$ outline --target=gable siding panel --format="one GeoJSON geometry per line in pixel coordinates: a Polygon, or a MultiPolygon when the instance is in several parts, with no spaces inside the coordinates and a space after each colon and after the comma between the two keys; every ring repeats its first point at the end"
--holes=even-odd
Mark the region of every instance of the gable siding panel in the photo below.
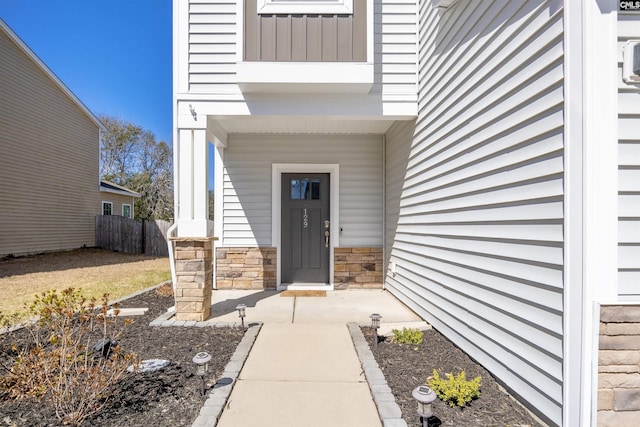
{"type": "MultiPolygon", "coordinates": [[[[236,19],[237,9],[235,1],[223,0],[190,0],[189,17],[189,93],[240,94],[236,74],[237,30],[236,19]]],[[[404,103],[416,100],[416,1],[374,0],[374,62],[379,65],[375,70],[374,83],[371,93],[382,93],[383,102],[391,103],[400,102],[404,103]]],[[[306,32],[299,37],[288,37],[281,47],[290,52],[296,61],[318,61],[329,55],[334,60],[342,61],[348,54],[345,50],[345,37],[341,37],[328,47],[320,43],[322,32],[327,25],[336,27],[339,34],[346,34],[345,22],[320,22],[310,21],[306,26],[306,32]]],[[[264,17],[258,26],[258,19],[245,21],[246,36],[257,39],[259,31],[275,31],[284,25],[277,26],[274,18],[272,27],[268,25],[264,17]]],[[[258,56],[256,42],[245,45],[245,56],[258,56]]],[[[352,57],[366,58],[366,46],[353,47],[352,57]]],[[[274,44],[262,59],[276,60],[277,50],[274,44]]],[[[356,19],[349,26],[353,32],[365,25],[365,20],[356,19]]],[[[247,1],[249,8],[255,8],[255,0],[247,1]]]]}
{"type": "Polygon", "coordinates": [[[3,101],[0,106],[0,194],[3,208],[0,217],[0,255],[29,253],[75,248],[95,245],[94,218],[100,211],[98,180],[98,153],[99,131],[95,123],[68,98],[48,76],[7,37],[4,32],[0,32],[0,97],[3,101]]]}
{"type": "MultiPolygon", "coordinates": [[[[618,231],[619,235],[618,260],[618,293],[621,297],[636,299],[640,297],[640,103],[638,99],[640,95],[640,87],[636,85],[626,85],[620,77],[618,81],[618,163],[619,167],[618,198],[618,231]]],[[[618,63],[619,75],[622,76],[622,51],[624,43],[630,39],[640,39],[640,17],[636,15],[627,15],[619,14],[618,19],[618,63]]]]}
{"type": "Polygon", "coordinates": [[[419,112],[411,143],[407,141],[408,129],[392,128],[387,134],[387,154],[396,146],[405,158],[387,158],[387,221],[388,261],[396,263],[396,275],[387,272],[387,288],[502,380],[512,392],[529,402],[537,413],[552,424],[562,423],[563,289],[563,64],[562,12],[552,12],[548,2],[535,1],[509,2],[474,0],[458,4],[444,13],[433,9],[427,1],[420,7],[419,112]]]}
{"type": "Polygon", "coordinates": [[[226,246],[272,246],[271,225],[271,183],[272,163],[316,163],[339,164],[340,204],[340,225],[343,230],[340,240],[340,246],[380,246],[382,225],[382,142],[380,136],[345,136],[337,135],[317,136],[231,135],[225,152],[224,193],[223,203],[224,225],[222,244],[226,246]]]}
{"type": "Polygon", "coordinates": [[[240,93],[237,83],[236,72],[236,60],[237,42],[236,38],[237,24],[237,6],[236,1],[224,0],[189,0],[189,64],[182,64],[189,67],[189,93],[219,93],[236,94],[240,93]],[[200,67],[193,68],[194,63],[200,64],[200,67]]]}

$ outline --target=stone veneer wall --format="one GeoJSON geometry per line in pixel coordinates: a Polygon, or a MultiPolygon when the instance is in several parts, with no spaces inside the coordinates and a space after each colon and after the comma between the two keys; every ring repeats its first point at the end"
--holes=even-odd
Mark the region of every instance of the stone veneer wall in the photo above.
{"type": "Polygon", "coordinates": [[[276,289],[277,250],[275,247],[220,247],[216,249],[216,285],[217,289],[276,289]]]}
{"type": "Polygon", "coordinates": [[[383,282],[382,265],[383,267],[383,252],[381,247],[356,247],[352,248],[334,248],[334,289],[371,289],[382,288],[383,282]]]}
{"type": "Polygon", "coordinates": [[[172,238],[176,244],[174,249],[176,278],[175,291],[175,320],[196,321],[202,321],[207,320],[211,312],[212,286],[212,239],[172,238]]]}
{"type": "Polygon", "coordinates": [[[601,306],[599,345],[598,395],[598,406],[597,425],[601,427],[628,427],[640,425],[640,306],[601,306]]]}

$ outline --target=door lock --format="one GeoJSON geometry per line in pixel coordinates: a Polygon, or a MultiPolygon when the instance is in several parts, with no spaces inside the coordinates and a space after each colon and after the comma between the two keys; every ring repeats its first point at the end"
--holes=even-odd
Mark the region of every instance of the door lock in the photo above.
{"type": "Polygon", "coordinates": [[[330,234],[328,230],[324,232],[325,240],[325,247],[328,248],[329,246],[329,238],[330,234]]]}
{"type": "Polygon", "coordinates": [[[326,220],[325,219],[324,224],[325,229],[329,229],[330,225],[330,220],[326,220]]]}

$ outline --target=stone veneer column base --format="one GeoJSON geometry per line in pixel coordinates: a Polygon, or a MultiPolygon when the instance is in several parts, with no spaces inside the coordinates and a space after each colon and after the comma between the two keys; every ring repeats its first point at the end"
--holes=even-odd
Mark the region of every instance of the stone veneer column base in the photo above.
{"type": "Polygon", "coordinates": [[[383,276],[382,272],[383,260],[383,252],[381,247],[356,247],[352,248],[334,248],[334,289],[338,290],[347,289],[379,289],[383,287],[383,276]]]}
{"type": "Polygon", "coordinates": [[[601,311],[599,343],[598,392],[598,402],[597,425],[601,427],[626,427],[637,426],[640,421],[640,306],[634,305],[602,306],[601,311]]]}
{"type": "Polygon", "coordinates": [[[218,247],[216,250],[216,289],[276,289],[277,252],[277,248],[273,247],[218,247]]]}
{"type": "Polygon", "coordinates": [[[212,281],[213,263],[212,238],[171,238],[176,243],[174,248],[176,277],[175,292],[175,319],[189,321],[203,321],[209,318],[211,313],[212,289],[213,285],[212,281]]]}

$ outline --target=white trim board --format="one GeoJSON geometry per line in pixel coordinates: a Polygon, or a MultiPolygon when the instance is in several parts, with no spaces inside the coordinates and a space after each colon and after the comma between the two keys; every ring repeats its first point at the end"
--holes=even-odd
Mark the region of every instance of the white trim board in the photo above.
{"type": "MultiPolygon", "coordinates": [[[[303,164],[293,163],[289,164],[279,163],[274,163],[272,166],[272,243],[277,249],[277,280],[276,284],[278,290],[287,289],[287,286],[282,287],[281,280],[281,179],[283,173],[328,173],[330,176],[330,203],[331,221],[330,232],[332,237],[331,241],[329,259],[329,269],[330,283],[326,286],[319,285],[325,290],[334,290],[334,284],[333,280],[334,274],[334,247],[339,247],[339,164],[303,164]]],[[[318,286],[318,284],[309,285],[299,284],[294,284],[294,287],[301,289],[310,289],[318,286]]]]}
{"type": "Polygon", "coordinates": [[[298,14],[302,13],[317,14],[353,14],[353,0],[308,0],[304,1],[296,0],[257,0],[257,14],[298,14]]]}

